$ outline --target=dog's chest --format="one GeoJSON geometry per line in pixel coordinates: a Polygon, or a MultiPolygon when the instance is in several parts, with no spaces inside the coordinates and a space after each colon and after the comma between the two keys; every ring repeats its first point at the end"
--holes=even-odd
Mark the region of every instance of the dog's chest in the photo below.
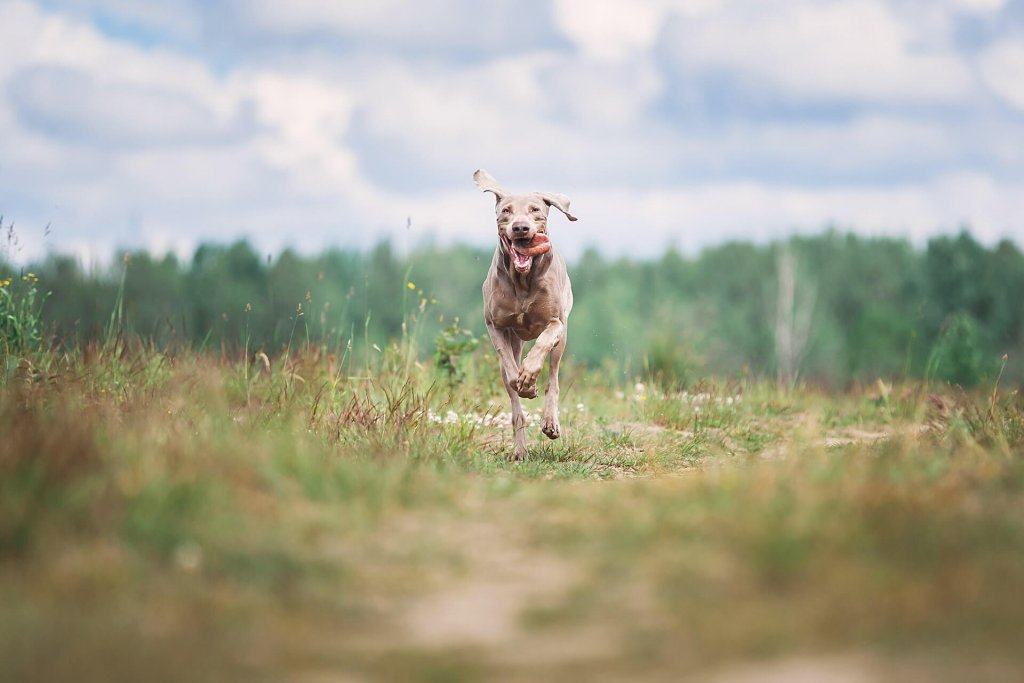
{"type": "Polygon", "coordinates": [[[498,322],[499,326],[512,329],[516,336],[525,341],[536,339],[552,320],[559,317],[555,300],[549,289],[544,286],[535,290],[515,297],[513,306],[509,307],[498,322]]]}

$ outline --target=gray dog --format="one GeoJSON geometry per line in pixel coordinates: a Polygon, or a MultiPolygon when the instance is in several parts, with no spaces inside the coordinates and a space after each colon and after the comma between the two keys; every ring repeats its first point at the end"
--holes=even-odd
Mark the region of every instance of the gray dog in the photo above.
{"type": "Polygon", "coordinates": [[[564,259],[547,240],[547,219],[549,208],[554,206],[571,221],[577,220],[569,211],[569,198],[562,194],[542,192],[515,195],[508,192],[485,170],[476,170],[473,178],[481,191],[494,193],[496,200],[498,244],[483,287],[484,313],[487,329],[499,359],[502,377],[511,401],[515,460],[524,460],[527,456],[525,419],[520,398],[535,398],[537,394],[537,379],[546,357],[550,357],[550,368],[545,396],[541,429],[551,440],[560,437],[558,366],[566,345],[567,321],[574,301],[564,259]],[[520,365],[523,341],[537,341],[520,365]]]}

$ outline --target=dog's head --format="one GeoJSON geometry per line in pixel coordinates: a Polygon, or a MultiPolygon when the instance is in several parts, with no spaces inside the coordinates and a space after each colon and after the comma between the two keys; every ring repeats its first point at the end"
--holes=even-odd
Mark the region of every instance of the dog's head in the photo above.
{"type": "Polygon", "coordinates": [[[547,218],[550,207],[554,207],[563,213],[571,221],[577,221],[576,217],[569,213],[569,198],[563,194],[543,192],[515,195],[508,192],[486,171],[481,169],[474,173],[474,181],[481,191],[494,193],[496,200],[495,208],[499,241],[503,250],[510,258],[513,266],[518,273],[526,273],[531,269],[535,256],[528,254],[537,232],[547,234],[547,218]]]}

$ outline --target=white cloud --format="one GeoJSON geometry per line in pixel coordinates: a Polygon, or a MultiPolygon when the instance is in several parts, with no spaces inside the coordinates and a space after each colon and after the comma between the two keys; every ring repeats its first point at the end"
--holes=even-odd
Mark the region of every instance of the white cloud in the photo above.
{"type": "Polygon", "coordinates": [[[629,56],[631,52],[652,48],[661,29],[667,8],[666,3],[652,2],[630,2],[626,0],[555,0],[555,15],[556,21],[563,33],[576,43],[585,56],[605,60],[617,60],[629,56]]]}
{"type": "MultiPolygon", "coordinates": [[[[26,0],[1,3],[0,118],[0,210],[28,230],[25,249],[43,249],[42,226],[52,220],[56,247],[100,252],[124,244],[183,252],[202,241],[249,237],[265,251],[291,244],[313,251],[331,243],[369,245],[385,234],[489,243],[492,205],[471,185],[471,170],[486,166],[511,188],[569,192],[582,221],[552,224],[557,243],[573,255],[592,243],[610,253],[653,254],[671,239],[690,250],[728,238],[766,239],[835,222],[862,230],[916,237],[970,222],[984,238],[1024,231],[1019,146],[1005,144],[1023,131],[1015,117],[978,108],[976,77],[1016,107],[1023,107],[1020,43],[1006,32],[981,56],[974,73],[950,36],[960,13],[996,16],[998,6],[950,0],[934,11],[871,0],[763,4],[720,0],[581,3],[565,0],[524,9],[512,1],[485,6],[454,0],[437,5],[382,3],[255,3],[224,31],[239,51],[236,61],[215,63],[206,56],[109,37],[87,20],[95,0],[72,0],[75,12],[45,12],[26,0]],[[705,120],[678,119],[672,101],[688,88],[711,101],[722,96],[741,115],[721,118],[710,105],[705,120]],[[300,49],[320,31],[330,36],[329,50],[300,49]],[[547,30],[563,32],[570,45],[545,43],[547,30]],[[746,106],[768,92],[769,112],[746,106]],[[266,34],[279,51],[253,47],[266,34]],[[724,81],[734,90],[723,95],[713,90],[724,81]]],[[[198,5],[175,35],[199,32],[224,11],[198,5]]],[[[138,0],[119,0],[106,8],[133,17],[138,0]]]]}
{"type": "Polygon", "coordinates": [[[326,35],[344,39],[349,44],[358,43],[376,50],[427,50],[437,56],[447,51],[468,50],[490,52],[518,52],[544,44],[551,34],[546,3],[535,0],[493,0],[484,4],[467,0],[435,0],[431,2],[410,2],[406,0],[376,0],[372,2],[321,2],[317,0],[296,0],[286,3],[275,0],[235,0],[229,4],[229,12],[246,31],[292,40],[292,49],[302,49],[304,39],[326,35]]]}
{"type": "Polygon", "coordinates": [[[9,91],[25,125],[32,128],[42,127],[52,133],[94,146],[147,145],[160,145],[204,142],[211,143],[230,135],[230,122],[219,118],[206,101],[193,97],[190,93],[125,82],[97,83],[92,72],[60,66],[42,66],[23,69],[15,74],[9,83],[9,91]]]}
{"type": "Polygon", "coordinates": [[[780,4],[732,3],[707,16],[678,18],[665,38],[667,51],[683,73],[727,72],[743,80],[748,85],[779,90],[782,95],[806,101],[841,100],[875,102],[956,102],[970,91],[971,76],[962,59],[950,50],[925,49],[910,20],[902,19],[880,0],[844,0],[829,2],[789,2],[780,4]]]}
{"type": "Polygon", "coordinates": [[[1006,6],[1008,0],[947,0],[947,4],[955,10],[970,13],[983,15],[996,13],[1006,6]]]}
{"type": "Polygon", "coordinates": [[[1024,38],[1004,40],[988,48],[980,57],[980,71],[986,83],[1004,100],[1018,109],[1024,110],[1024,38]]]}
{"type": "Polygon", "coordinates": [[[891,187],[845,186],[820,189],[755,182],[733,182],[704,184],[681,188],[641,192],[587,191],[571,195],[579,223],[553,226],[553,241],[574,254],[589,244],[583,235],[601,235],[595,246],[610,254],[655,254],[670,240],[691,253],[710,244],[732,239],[771,240],[796,232],[816,232],[828,224],[854,228],[861,233],[907,237],[919,244],[936,232],[956,230],[969,223],[978,237],[990,242],[1008,236],[1020,242],[1024,236],[1022,226],[1008,222],[1006,217],[1024,214],[1024,183],[1001,183],[980,174],[953,174],[925,183],[891,187]]]}
{"type": "Polygon", "coordinates": [[[633,177],[668,171],[664,142],[655,138],[655,126],[643,124],[644,109],[657,94],[661,84],[656,74],[644,65],[585,66],[562,54],[540,52],[525,56],[504,58],[456,70],[429,68],[398,62],[377,65],[377,77],[360,89],[357,109],[365,130],[374,143],[394,156],[395,175],[411,170],[456,183],[470,170],[482,165],[505,169],[506,176],[516,181],[544,175],[594,179],[613,175],[633,177]]]}
{"type": "Polygon", "coordinates": [[[634,57],[639,53],[650,51],[656,45],[667,17],[672,13],[688,17],[701,17],[721,8],[725,4],[720,0],[646,0],[639,2],[628,0],[554,0],[555,20],[563,34],[576,44],[584,56],[601,61],[617,61],[634,57]]]}

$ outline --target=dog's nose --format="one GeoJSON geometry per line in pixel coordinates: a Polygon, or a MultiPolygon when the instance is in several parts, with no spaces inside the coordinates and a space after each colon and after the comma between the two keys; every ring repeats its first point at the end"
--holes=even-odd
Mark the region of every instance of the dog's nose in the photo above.
{"type": "Polygon", "coordinates": [[[528,221],[516,221],[510,226],[514,236],[519,237],[524,237],[528,235],[530,228],[528,221]]]}

